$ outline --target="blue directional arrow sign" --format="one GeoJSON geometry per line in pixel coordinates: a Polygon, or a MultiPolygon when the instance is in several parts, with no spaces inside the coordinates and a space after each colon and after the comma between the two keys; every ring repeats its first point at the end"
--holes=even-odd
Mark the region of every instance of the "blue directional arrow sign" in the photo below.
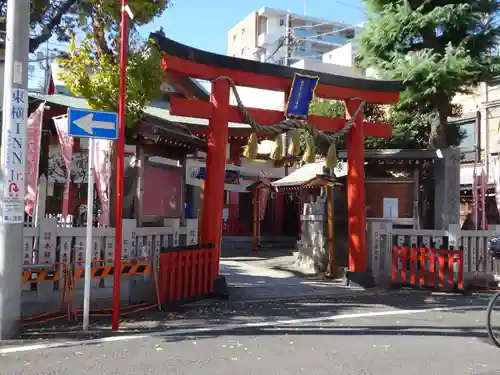
{"type": "Polygon", "coordinates": [[[113,112],[98,111],[70,108],[68,108],[68,135],[75,137],[80,137],[111,140],[116,140],[118,137],[118,118],[117,114],[113,112]]]}

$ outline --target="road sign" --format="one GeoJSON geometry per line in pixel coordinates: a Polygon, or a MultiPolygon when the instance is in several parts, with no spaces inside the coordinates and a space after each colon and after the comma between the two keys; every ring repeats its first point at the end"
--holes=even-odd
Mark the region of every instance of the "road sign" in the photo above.
{"type": "Polygon", "coordinates": [[[89,324],[91,267],[92,243],[94,195],[94,148],[96,139],[109,140],[117,140],[118,136],[118,117],[116,113],[110,112],[86,110],[80,109],[68,108],[68,136],[89,138],[88,169],[87,217],[86,230],[85,272],[84,289],[84,305],[83,330],[87,332],[89,324]]]}
{"type": "Polygon", "coordinates": [[[97,111],[80,109],[68,108],[68,134],[73,137],[81,137],[98,139],[115,140],[118,138],[118,117],[116,113],[112,112],[97,111]]]}

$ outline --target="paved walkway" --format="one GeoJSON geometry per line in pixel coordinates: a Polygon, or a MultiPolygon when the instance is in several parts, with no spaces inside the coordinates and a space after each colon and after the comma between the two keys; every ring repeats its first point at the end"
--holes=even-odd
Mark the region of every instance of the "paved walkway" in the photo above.
{"type": "Polygon", "coordinates": [[[221,259],[221,274],[225,276],[230,288],[231,299],[238,300],[251,300],[285,298],[292,298],[308,296],[325,296],[354,293],[363,291],[363,289],[343,286],[339,280],[328,280],[322,281],[303,278],[296,275],[290,271],[274,269],[258,261],[249,261],[226,259],[221,259]]]}

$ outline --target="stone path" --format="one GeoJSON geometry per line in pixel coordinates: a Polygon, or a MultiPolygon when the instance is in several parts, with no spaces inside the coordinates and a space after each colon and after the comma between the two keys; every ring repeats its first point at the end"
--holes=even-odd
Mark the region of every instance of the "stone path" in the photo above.
{"type": "Polygon", "coordinates": [[[354,293],[363,291],[363,289],[343,286],[340,281],[336,280],[329,281],[313,280],[300,277],[290,271],[275,269],[264,264],[260,261],[250,261],[227,259],[221,260],[221,274],[225,276],[230,288],[231,300],[253,300],[283,298],[291,298],[309,296],[325,296],[354,293]]]}

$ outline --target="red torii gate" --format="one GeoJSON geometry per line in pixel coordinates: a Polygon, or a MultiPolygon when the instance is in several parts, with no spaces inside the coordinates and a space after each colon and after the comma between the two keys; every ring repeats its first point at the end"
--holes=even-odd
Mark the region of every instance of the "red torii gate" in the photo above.
{"type": "MultiPolygon", "coordinates": [[[[238,107],[230,105],[230,81],[224,78],[230,77],[235,85],[289,93],[295,73],[318,76],[320,80],[315,92],[317,97],[344,101],[348,117],[353,114],[362,102],[378,104],[389,104],[397,102],[400,93],[404,88],[400,81],[385,81],[317,73],[298,69],[215,54],[180,44],[154,32],[150,37],[164,54],[163,67],[167,74],[168,81],[174,82],[186,77],[212,81],[210,101],[195,100],[172,97],[170,104],[170,113],[174,115],[209,119],[208,138],[207,171],[205,184],[204,217],[201,238],[204,243],[212,243],[216,245],[220,258],[224,181],[226,158],[226,146],[228,135],[228,122],[246,123],[238,107]]],[[[390,124],[364,122],[362,111],[357,117],[347,136],[348,170],[348,195],[349,267],[350,272],[363,272],[367,271],[366,246],[366,221],[364,181],[364,136],[371,136],[388,138],[392,137],[392,128],[390,124]]],[[[284,111],[279,111],[249,108],[249,113],[260,125],[273,125],[285,120],[284,111]]],[[[346,123],[346,118],[333,118],[317,116],[310,116],[308,120],[317,130],[332,132],[342,129],[346,123]]],[[[218,265],[214,271],[214,276],[218,275],[218,265]]]]}

